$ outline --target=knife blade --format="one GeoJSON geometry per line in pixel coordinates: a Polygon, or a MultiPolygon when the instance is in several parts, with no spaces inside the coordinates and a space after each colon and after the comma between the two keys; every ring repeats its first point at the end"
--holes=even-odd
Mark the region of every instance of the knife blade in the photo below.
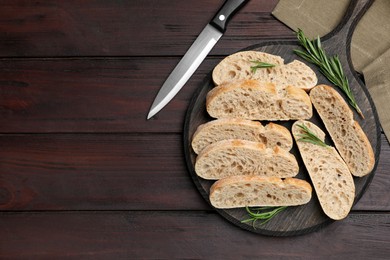
{"type": "Polygon", "coordinates": [[[202,31],[183,57],[173,70],[164,83],[156,96],[148,114],[147,119],[150,119],[169,103],[190,78],[203,61],[226,30],[227,24],[232,17],[240,8],[250,0],[226,0],[222,6],[213,18],[202,31]]]}

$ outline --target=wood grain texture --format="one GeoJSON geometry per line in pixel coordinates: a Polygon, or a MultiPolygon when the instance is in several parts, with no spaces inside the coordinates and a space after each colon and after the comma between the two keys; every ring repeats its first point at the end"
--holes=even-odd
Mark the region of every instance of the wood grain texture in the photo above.
{"type": "MultiPolygon", "coordinates": [[[[171,135],[149,134],[145,135],[93,134],[80,135],[66,134],[45,135],[0,135],[0,200],[0,210],[6,211],[49,210],[148,210],[198,210],[211,209],[198,192],[187,170],[184,159],[181,134],[171,135]]],[[[390,147],[382,135],[382,148],[380,161],[374,178],[367,191],[354,209],[359,210],[390,211],[390,176],[388,172],[390,165],[390,147]]]]}
{"type": "Polygon", "coordinates": [[[4,259],[13,258],[40,258],[51,259],[55,258],[132,259],[246,259],[268,258],[309,259],[314,257],[318,259],[344,259],[356,254],[359,259],[386,259],[390,253],[390,239],[388,235],[390,231],[390,214],[351,214],[347,219],[333,224],[326,228],[307,235],[291,238],[265,237],[241,230],[222,219],[218,214],[210,212],[176,212],[164,211],[142,212],[73,212],[65,213],[61,212],[47,213],[0,213],[0,229],[3,233],[0,237],[0,258],[4,259]]]}
{"type": "Polygon", "coordinates": [[[80,210],[84,209],[97,210],[143,209],[147,210],[168,209],[183,209],[204,208],[205,204],[197,193],[186,170],[182,153],[181,135],[115,135],[43,135],[1,136],[0,165],[0,209],[5,210],[80,210]]]}
{"type": "MultiPolygon", "coordinates": [[[[58,56],[62,57],[77,56],[141,56],[182,55],[224,2],[220,0],[202,0],[190,2],[165,0],[161,1],[150,0],[138,1],[98,1],[94,0],[80,1],[20,1],[2,1],[0,28],[7,28],[0,31],[0,56],[7,57],[49,57],[58,56]]],[[[225,36],[213,50],[212,55],[230,53],[237,49],[256,43],[261,39],[274,38],[274,36],[292,38],[291,31],[276,20],[272,18],[271,13],[277,1],[257,0],[248,3],[235,17],[231,22],[225,36]],[[259,27],[259,22],[266,26],[259,27]]]]}
{"type": "Polygon", "coordinates": [[[231,21],[226,33],[183,89],[167,107],[152,120],[146,122],[146,115],[155,95],[170,72],[214,13],[222,4],[224,0],[175,1],[171,0],[119,1],[86,0],[54,1],[3,0],[0,9],[0,250],[0,259],[67,259],[71,258],[116,259],[162,258],[169,259],[194,259],[287,258],[291,259],[330,258],[383,259],[389,255],[390,169],[390,147],[382,133],[381,155],[375,176],[367,191],[346,220],[333,223],[326,228],[304,236],[285,238],[264,237],[239,229],[219,216],[203,199],[192,182],[184,161],[182,132],[185,113],[192,95],[220,59],[243,48],[267,40],[290,40],[295,38],[292,31],[270,15],[278,0],[251,0],[231,21]]]}
{"type": "Polygon", "coordinates": [[[211,58],[206,60],[183,89],[165,109],[151,120],[147,121],[146,116],[156,94],[167,76],[177,63],[180,58],[161,58],[145,57],[143,58],[131,58],[71,59],[10,59],[0,60],[0,133],[7,133],[106,132],[110,133],[127,132],[152,132],[177,133],[182,132],[184,115],[193,92],[197,88],[204,77],[215,65],[219,59],[211,58]],[[153,76],[149,75],[152,71],[153,76]]]}

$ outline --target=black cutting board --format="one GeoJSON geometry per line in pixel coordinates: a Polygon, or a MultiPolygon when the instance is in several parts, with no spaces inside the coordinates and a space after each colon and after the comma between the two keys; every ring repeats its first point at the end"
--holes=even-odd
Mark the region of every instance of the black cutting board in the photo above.
{"type": "MultiPolygon", "coordinates": [[[[355,96],[356,100],[364,115],[364,119],[354,111],[354,117],[362,127],[368,138],[374,150],[376,163],[373,171],[368,176],[354,179],[356,191],[355,204],[363,194],[374,176],[379,157],[380,147],[380,126],[376,110],[367,89],[352,67],[350,56],[350,44],[353,31],[361,17],[373,2],[369,0],[357,0],[351,2],[344,19],[336,29],[321,39],[324,48],[329,55],[338,55],[344,67],[344,71],[349,80],[351,88],[355,96]]],[[[241,223],[241,221],[248,218],[248,214],[244,208],[224,210],[214,209],[229,221],[241,228],[265,235],[284,236],[299,235],[314,231],[334,222],[323,213],[314,190],[310,203],[301,206],[289,207],[264,225],[257,221],[255,225],[251,223],[241,223]]],[[[215,181],[204,180],[196,175],[194,168],[196,156],[191,147],[191,139],[197,127],[201,124],[213,120],[207,113],[205,103],[207,94],[214,86],[210,72],[194,94],[187,111],[184,128],[184,149],[186,161],[190,174],[196,186],[206,201],[209,202],[209,188],[215,181]]],[[[281,56],[287,63],[295,59],[300,59],[292,51],[299,48],[297,41],[273,41],[271,42],[263,42],[243,50],[255,50],[281,56]]],[[[295,143],[290,153],[295,154],[301,169],[296,177],[311,182],[295,143]]],[[[306,62],[316,73],[318,78],[318,84],[332,85],[319,71],[316,67],[306,62]]],[[[315,111],[310,121],[319,126],[327,133],[325,127],[315,111]]],[[[290,129],[294,121],[276,122],[290,129]]],[[[328,134],[327,142],[332,144],[328,134]]],[[[336,88],[343,97],[346,97],[336,88]]]]}

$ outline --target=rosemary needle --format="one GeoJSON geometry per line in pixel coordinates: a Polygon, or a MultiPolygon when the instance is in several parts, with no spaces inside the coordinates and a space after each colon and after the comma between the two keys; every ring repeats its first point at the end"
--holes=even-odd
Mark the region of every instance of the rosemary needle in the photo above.
{"type": "Polygon", "coordinates": [[[273,64],[268,63],[259,61],[254,61],[256,60],[252,61],[250,61],[256,65],[249,67],[251,68],[251,72],[254,73],[258,70],[256,69],[263,68],[271,68],[276,66],[273,64]]]}
{"type": "Polygon", "coordinates": [[[303,130],[303,134],[300,134],[297,136],[302,137],[296,141],[298,141],[307,142],[324,147],[328,147],[328,145],[324,143],[321,139],[306,126],[302,124],[300,125],[296,125],[299,127],[303,130]]]}
{"type": "Polygon", "coordinates": [[[363,119],[364,117],[361,111],[350,88],[348,80],[344,72],[340,61],[337,55],[332,57],[328,57],[325,52],[321,44],[320,38],[318,37],[314,40],[310,40],[306,37],[301,29],[298,29],[297,36],[300,44],[304,50],[294,50],[294,53],[306,60],[316,65],[320,68],[321,73],[331,82],[335,85],[339,87],[346,95],[350,104],[359,114],[363,119]]]}
{"type": "Polygon", "coordinates": [[[247,205],[246,210],[251,218],[246,219],[240,222],[243,223],[252,222],[252,225],[254,229],[255,227],[255,223],[259,220],[263,220],[263,222],[261,222],[261,225],[265,224],[280,212],[284,210],[288,206],[274,207],[266,207],[254,208],[253,210],[257,211],[256,212],[252,211],[247,205]]]}

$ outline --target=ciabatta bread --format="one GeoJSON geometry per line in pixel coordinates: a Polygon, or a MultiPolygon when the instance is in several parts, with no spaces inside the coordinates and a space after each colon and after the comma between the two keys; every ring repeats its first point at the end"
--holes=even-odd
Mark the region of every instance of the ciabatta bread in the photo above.
{"type": "MultiPolygon", "coordinates": [[[[243,51],[235,53],[224,58],[214,69],[212,73],[212,77],[215,85],[218,85],[229,82],[246,79],[250,79],[254,74],[251,70],[251,66],[256,65],[251,61],[259,61],[280,66],[284,64],[284,59],[279,56],[274,55],[262,52],[254,51],[243,51]]],[[[267,77],[268,74],[267,69],[259,69],[255,74],[260,77],[267,77]]]]}
{"type": "Polygon", "coordinates": [[[209,198],[212,205],[216,208],[226,209],[230,208],[262,206],[295,206],[308,203],[311,199],[312,189],[309,183],[303,180],[292,178],[287,178],[283,180],[279,178],[273,177],[245,176],[232,176],[217,181],[211,186],[209,198]]]}
{"type": "Polygon", "coordinates": [[[229,82],[238,81],[246,79],[253,79],[265,82],[272,82],[281,87],[292,86],[304,89],[305,90],[309,90],[317,84],[317,77],[314,71],[305,64],[297,60],[292,61],[291,63],[285,64],[283,59],[279,56],[257,51],[243,51],[231,55],[222,60],[214,69],[212,75],[214,83],[217,85],[223,84],[229,82]],[[256,64],[252,61],[259,61],[269,63],[275,65],[275,67],[269,68],[259,68],[253,73],[250,68],[256,64]]]}
{"type": "Polygon", "coordinates": [[[266,148],[264,144],[243,140],[233,139],[231,140],[223,140],[209,145],[199,153],[196,159],[195,166],[195,171],[197,175],[205,179],[215,180],[230,176],[239,175],[252,175],[271,176],[283,178],[296,176],[299,170],[298,164],[294,155],[276,146],[274,149],[266,148]]]}
{"type": "Polygon", "coordinates": [[[298,125],[304,125],[319,138],[324,142],[325,134],[319,127],[312,123],[307,121],[296,121],[292,127],[292,132],[295,139],[302,158],[308,172],[322,208],[326,215],[335,220],[339,220],[345,218],[350,211],[354,201],[355,195],[355,185],[351,174],[347,166],[334,147],[329,146],[325,147],[312,143],[300,141],[299,140],[304,132],[298,125]]]}
{"type": "Polygon", "coordinates": [[[348,105],[340,94],[330,86],[320,85],[310,91],[310,97],[312,102],[323,122],[341,156],[348,166],[352,174],[359,177],[369,174],[372,170],[375,164],[375,159],[372,147],[366,135],[360,126],[358,122],[354,120],[352,112],[348,105]]]}
{"type": "Polygon", "coordinates": [[[278,146],[286,150],[291,150],[293,142],[291,134],[289,130],[283,126],[271,122],[264,126],[260,123],[261,122],[235,118],[230,119],[228,118],[213,120],[199,126],[193,136],[192,141],[192,147],[195,153],[197,154],[207,146],[218,141],[230,139],[240,139],[258,142],[265,144],[267,147],[271,148],[278,146]]]}
{"type": "Polygon", "coordinates": [[[301,89],[289,86],[279,89],[273,83],[265,83],[254,80],[245,80],[243,81],[223,84],[210,90],[206,98],[206,108],[210,116],[216,118],[242,118],[250,120],[266,120],[270,121],[287,120],[308,119],[312,117],[312,105],[309,97],[305,91],[301,89]]]}

